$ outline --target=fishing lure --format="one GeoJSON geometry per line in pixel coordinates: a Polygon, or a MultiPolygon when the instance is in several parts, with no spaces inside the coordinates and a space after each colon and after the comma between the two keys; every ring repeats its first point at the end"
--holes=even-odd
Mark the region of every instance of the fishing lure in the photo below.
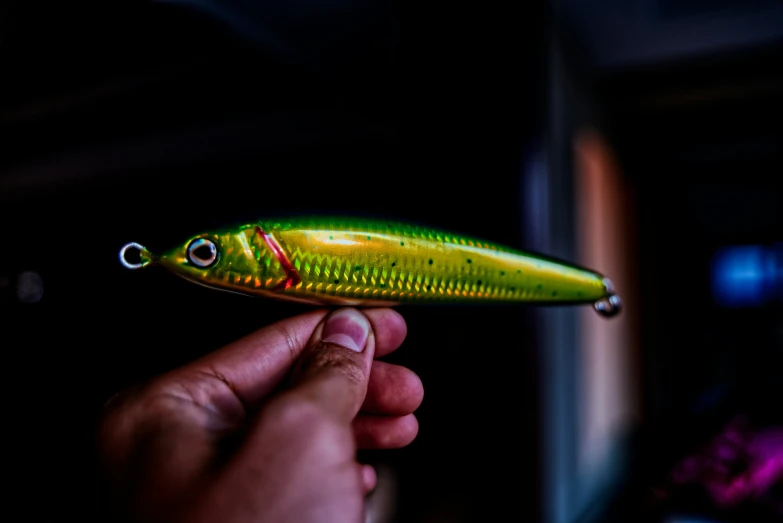
{"type": "Polygon", "coordinates": [[[166,253],[155,255],[138,243],[129,243],[120,249],[119,260],[128,270],[159,265],[188,280],[213,288],[249,295],[256,295],[323,305],[386,306],[417,302],[512,302],[574,304],[592,303],[599,314],[609,317],[620,311],[621,302],[609,279],[594,271],[476,239],[413,224],[352,218],[299,217],[243,224],[197,235],[166,253]],[[135,250],[140,261],[128,261],[128,253],[135,250]]]}

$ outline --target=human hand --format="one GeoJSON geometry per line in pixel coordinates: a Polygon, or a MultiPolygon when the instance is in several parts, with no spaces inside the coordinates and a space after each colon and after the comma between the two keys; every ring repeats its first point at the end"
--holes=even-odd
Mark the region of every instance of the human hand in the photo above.
{"type": "Polygon", "coordinates": [[[353,309],[341,309],[330,314],[322,309],[275,323],[179,369],[170,372],[110,400],[98,431],[98,450],[115,507],[132,521],[201,522],[245,523],[250,522],[363,522],[363,496],[375,486],[375,470],[356,461],[356,448],[385,449],[405,446],[415,438],[419,426],[412,412],[419,406],[423,393],[420,379],[409,369],[373,359],[398,349],[407,332],[403,317],[390,309],[370,309],[361,313],[353,309]]]}

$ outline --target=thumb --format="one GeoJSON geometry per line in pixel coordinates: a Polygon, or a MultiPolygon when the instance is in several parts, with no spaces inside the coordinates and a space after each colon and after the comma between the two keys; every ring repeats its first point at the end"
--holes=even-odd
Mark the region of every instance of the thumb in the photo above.
{"type": "Polygon", "coordinates": [[[365,397],[375,349],[375,339],[369,319],[356,309],[344,308],[331,313],[315,330],[308,346],[303,353],[291,378],[292,389],[287,393],[318,405],[326,413],[344,422],[350,422],[359,411],[365,397]]]}

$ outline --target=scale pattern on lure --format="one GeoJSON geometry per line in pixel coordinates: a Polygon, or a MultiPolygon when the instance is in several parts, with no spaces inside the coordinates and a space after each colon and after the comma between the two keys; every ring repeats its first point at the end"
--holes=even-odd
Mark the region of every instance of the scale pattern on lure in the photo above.
{"type": "Polygon", "coordinates": [[[156,256],[137,243],[128,243],[120,250],[120,260],[125,267],[135,269],[157,264],[189,280],[211,287],[239,293],[329,305],[384,306],[415,302],[474,302],[593,303],[598,312],[610,317],[619,311],[620,301],[608,279],[593,271],[480,240],[413,224],[352,218],[301,217],[249,223],[197,235],[169,252],[156,256]],[[139,251],[140,261],[132,264],[126,257],[130,249],[139,251]]]}

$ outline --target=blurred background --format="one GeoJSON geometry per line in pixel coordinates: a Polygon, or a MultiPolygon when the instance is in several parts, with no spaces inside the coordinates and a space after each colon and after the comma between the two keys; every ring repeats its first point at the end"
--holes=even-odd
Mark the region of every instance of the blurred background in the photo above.
{"type": "Polygon", "coordinates": [[[143,2],[5,2],[0,5],[0,299],[5,380],[6,510],[29,521],[102,520],[91,438],[98,409],[115,391],[180,365],[260,327],[302,311],[304,306],[244,299],[195,286],[157,270],[138,274],[121,268],[116,253],[129,240],[156,249],[202,228],[282,213],[361,214],[423,222],[577,262],[610,275],[625,302],[624,314],[608,322],[586,307],[473,306],[405,308],[409,337],[391,360],[415,369],[426,386],[418,439],[407,448],[361,456],[378,467],[380,484],[370,499],[368,521],[416,523],[494,521],[543,522],[760,523],[783,520],[783,163],[783,4],[775,0],[538,1],[490,7],[359,1],[270,3],[241,0],[143,2]]]}

